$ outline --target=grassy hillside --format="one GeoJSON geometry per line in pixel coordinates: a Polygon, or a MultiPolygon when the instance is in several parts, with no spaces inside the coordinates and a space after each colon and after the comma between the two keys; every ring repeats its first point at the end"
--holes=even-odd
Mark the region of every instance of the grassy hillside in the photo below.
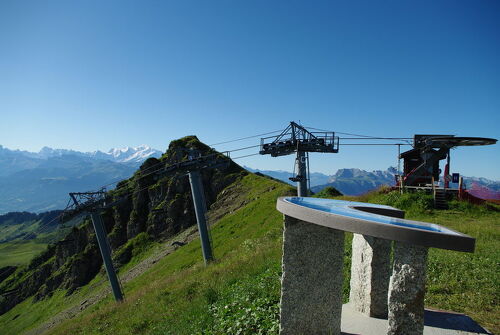
{"type": "Polygon", "coordinates": [[[20,241],[8,242],[0,244],[0,268],[10,265],[19,265],[28,263],[32,258],[41,252],[47,247],[47,243],[39,241],[33,240],[29,240],[25,241],[20,241]]]}
{"type": "Polygon", "coordinates": [[[456,200],[449,202],[449,210],[432,210],[432,195],[414,193],[408,193],[401,195],[397,192],[374,192],[358,198],[356,200],[385,204],[406,210],[406,218],[436,223],[464,233],[476,238],[476,247],[474,253],[464,253],[432,248],[429,252],[427,280],[427,292],[425,298],[426,307],[431,307],[459,312],[467,314],[494,333],[500,333],[500,273],[498,267],[500,263],[500,206],[492,205],[479,206],[456,200]]]}
{"type": "MultiPolygon", "coordinates": [[[[119,304],[114,303],[110,296],[86,309],[75,318],[67,320],[48,330],[48,334],[266,334],[277,334],[278,323],[281,263],[282,215],[275,210],[276,197],[292,192],[290,187],[256,175],[248,175],[239,182],[230,186],[220,196],[234,197],[234,201],[241,202],[244,206],[225,215],[211,230],[216,261],[204,268],[198,238],[163,258],[147,271],[124,285],[126,300],[119,304]]],[[[447,211],[433,211],[429,205],[429,198],[424,195],[399,195],[395,193],[373,193],[358,200],[389,204],[407,210],[407,217],[442,224],[477,238],[476,253],[470,254],[431,249],[429,257],[428,287],[426,306],[466,313],[494,332],[500,332],[499,288],[500,284],[498,269],[500,262],[499,242],[500,238],[500,211],[454,202],[447,211]]],[[[7,329],[15,334],[40,325],[52,315],[72,305],[82,304],[92,292],[108,285],[102,274],[68,298],[60,290],[50,298],[34,303],[26,301],[0,317],[0,329],[7,329]]],[[[344,300],[347,301],[350,263],[350,234],[346,234],[344,300]]],[[[137,259],[146,256],[138,253],[137,259]]],[[[224,208],[212,210],[222,212],[224,208]]],[[[146,253],[154,252],[149,248],[146,253]]]]}
{"type": "MultiPolygon", "coordinates": [[[[61,228],[57,218],[61,211],[54,211],[38,214],[23,212],[12,212],[0,216],[0,268],[5,266],[12,265],[16,266],[26,264],[35,256],[44,251],[49,243],[59,240],[68,232],[69,228],[61,228]]],[[[67,224],[68,227],[79,223],[79,219],[75,219],[67,224]]]]}

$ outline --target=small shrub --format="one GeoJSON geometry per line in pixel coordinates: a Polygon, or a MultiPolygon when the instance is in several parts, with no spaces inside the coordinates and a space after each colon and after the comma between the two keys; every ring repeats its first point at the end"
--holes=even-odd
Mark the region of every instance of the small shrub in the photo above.
{"type": "Polygon", "coordinates": [[[341,195],[343,194],[333,187],[329,186],[319,191],[321,192],[316,193],[314,196],[318,198],[331,198],[339,196],[343,196],[341,195]]]}
{"type": "Polygon", "coordinates": [[[427,213],[433,210],[433,199],[432,195],[422,192],[409,192],[401,194],[397,191],[393,191],[385,194],[381,194],[370,202],[379,202],[405,211],[409,214],[415,215],[427,213]]]}

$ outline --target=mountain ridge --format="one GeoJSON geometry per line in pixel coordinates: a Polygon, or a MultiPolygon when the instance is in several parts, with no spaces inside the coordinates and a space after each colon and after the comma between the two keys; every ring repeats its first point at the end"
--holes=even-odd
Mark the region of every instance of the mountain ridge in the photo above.
{"type": "Polygon", "coordinates": [[[112,148],[105,152],[98,150],[90,152],[85,152],[69,149],[56,149],[45,146],[38,152],[33,152],[22,150],[12,150],[0,145],[0,157],[9,154],[11,156],[16,155],[28,158],[45,160],[50,158],[68,155],[75,156],[86,157],[111,161],[121,163],[131,163],[138,164],[151,157],[157,158],[161,156],[162,152],[147,145],[143,144],[135,147],[112,148]]]}
{"type": "Polygon", "coordinates": [[[144,145],[119,149],[112,149],[107,153],[96,151],[87,153],[65,149],[53,149],[45,146],[37,153],[18,150],[11,150],[0,145],[0,214],[19,211],[39,212],[65,208],[68,192],[94,190],[105,184],[130,177],[135,170],[147,159],[161,156],[161,152],[144,145]]]}
{"type": "MultiPolygon", "coordinates": [[[[310,179],[311,190],[316,193],[329,186],[331,186],[335,188],[345,195],[359,195],[375,189],[383,185],[395,186],[395,176],[398,170],[394,167],[389,167],[386,171],[378,170],[368,171],[357,168],[342,168],[337,170],[335,174],[329,175],[318,172],[311,173],[310,179]]],[[[466,188],[475,192],[481,192],[481,194],[495,194],[500,192],[500,181],[496,181],[481,177],[470,177],[464,176],[464,181],[466,188]]],[[[252,172],[258,172],[286,182],[291,185],[296,185],[288,179],[292,176],[292,172],[280,170],[262,170],[250,168],[245,166],[246,169],[252,172]]],[[[494,195],[495,199],[499,195],[494,195]]]]}

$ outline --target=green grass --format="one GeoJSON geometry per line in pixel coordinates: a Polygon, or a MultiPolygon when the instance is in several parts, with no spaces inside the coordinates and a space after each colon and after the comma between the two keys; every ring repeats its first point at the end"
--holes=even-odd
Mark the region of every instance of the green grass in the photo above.
{"type": "Polygon", "coordinates": [[[33,234],[33,238],[29,239],[22,239],[26,237],[15,238],[7,242],[0,243],[0,268],[9,265],[16,265],[16,266],[28,264],[31,259],[45,250],[49,243],[52,243],[61,239],[67,234],[69,228],[40,228],[41,221],[28,221],[22,224],[0,225],[0,237],[2,240],[15,237],[22,233],[29,233],[33,234]]]}
{"type": "MultiPolygon", "coordinates": [[[[251,286],[251,282],[267,271],[271,271],[269,277],[274,278],[274,282],[262,285],[269,288],[274,288],[274,297],[279,297],[279,277],[281,246],[281,214],[274,209],[277,197],[288,192],[290,188],[285,185],[279,185],[264,178],[250,175],[244,178],[241,183],[241,191],[246,193],[248,199],[255,199],[243,208],[222,219],[211,231],[216,261],[207,268],[203,267],[199,241],[196,240],[163,259],[153,268],[124,286],[128,294],[127,301],[120,305],[100,303],[84,313],[79,319],[78,324],[71,321],[60,326],[52,333],[59,334],[73,333],[96,334],[127,334],[132,333],[191,334],[211,326],[215,328],[217,313],[212,316],[207,315],[208,308],[217,309],[216,303],[222,301],[231,295],[232,288],[237,288],[244,282],[251,286]],[[130,314],[125,319],[124,314],[130,314]]],[[[263,296],[259,303],[261,308],[270,302],[263,296]]],[[[270,298],[275,309],[278,300],[270,298]]],[[[271,291],[262,290],[262,294],[267,296],[271,291]]]]}
{"type": "Polygon", "coordinates": [[[500,278],[499,270],[500,258],[500,213],[481,213],[477,211],[476,215],[468,215],[464,217],[463,212],[451,210],[430,214],[428,220],[451,228],[472,236],[476,238],[476,248],[474,253],[468,253],[452,252],[440,249],[430,249],[428,267],[428,288],[425,300],[426,305],[443,309],[466,313],[483,325],[496,333],[500,331],[500,278]]]}
{"type": "Polygon", "coordinates": [[[8,240],[12,239],[21,234],[26,233],[35,233],[40,227],[40,221],[30,220],[32,221],[28,221],[21,223],[13,224],[9,224],[5,223],[0,225],[0,240],[8,240]]]}
{"type": "Polygon", "coordinates": [[[432,204],[432,195],[417,193],[406,193],[401,195],[397,192],[384,192],[375,192],[362,196],[359,200],[389,205],[405,210],[407,219],[420,220],[439,224],[469,235],[477,239],[474,253],[464,253],[433,248],[429,252],[427,280],[427,293],[425,297],[425,306],[464,313],[470,316],[482,325],[495,333],[500,333],[500,212],[496,205],[476,205],[456,200],[449,202],[449,210],[434,210],[432,204]]]}
{"type": "Polygon", "coordinates": [[[32,258],[40,253],[46,249],[47,244],[39,241],[33,240],[27,240],[25,241],[16,241],[8,242],[0,244],[0,268],[5,266],[12,265],[18,265],[27,264],[32,258]]]}
{"type": "MultiPolygon", "coordinates": [[[[199,241],[197,239],[160,260],[155,266],[125,285],[126,300],[118,305],[110,297],[87,309],[74,319],[65,322],[51,330],[49,334],[257,334],[277,334],[281,268],[282,216],[275,208],[276,198],[291,191],[289,187],[250,174],[239,183],[238,191],[244,193],[250,202],[242,208],[224,217],[211,231],[216,261],[207,267],[203,266],[199,241]]],[[[477,239],[475,254],[468,254],[431,248],[429,256],[426,306],[466,313],[496,334],[500,331],[499,282],[500,246],[500,212],[483,207],[454,202],[447,211],[436,211],[428,206],[428,197],[423,195],[396,195],[389,193],[372,193],[358,200],[395,205],[407,211],[407,218],[436,222],[473,236],[477,239]]],[[[76,303],[89,292],[91,283],[68,298],[61,291],[53,297],[34,304],[26,302],[0,317],[0,329],[11,329],[17,332],[31,327],[71,303],[76,303]],[[10,320],[20,313],[18,318],[10,320]]],[[[344,301],[347,301],[349,291],[350,245],[352,234],[347,234],[344,271],[344,301]]],[[[144,256],[138,254],[131,261],[144,256]]]]}

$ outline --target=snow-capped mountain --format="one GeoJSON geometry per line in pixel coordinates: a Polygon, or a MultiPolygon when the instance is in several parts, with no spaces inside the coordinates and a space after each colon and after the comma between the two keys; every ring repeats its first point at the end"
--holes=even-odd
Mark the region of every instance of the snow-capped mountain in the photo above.
{"type": "Polygon", "coordinates": [[[44,146],[38,153],[28,153],[29,156],[35,158],[43,159],[47,159],[53,157],[60,157],[64,155],[86,156],[86,153],[81,152],[72,150],[64,149],[55,149],[48,147],[44,146]]]}
{"type": "Polygon", "coordinates": [[[101,152],[97,151],[93,153],[95,157],[100,157],[111,160],[116,162],[127,163],[140,163],[151,157],[160,157],[162,153],[158,150],[152,148],[146,145],[142,145],[137,147],[127,147],[119,149],[115,148],[110,150],[106,153],[101,152]]]}
{"type": "Polygon", "coordinates": [[[32,152],[7,149],[0,145],[0,214],[11,211],[25,211],[38,212],[64,208],[67,201],[68,192],[95,190],[105,184],[118,180],[128,178],[143,161],[151,157],[161,157],[161,152],[144,145],[136,147],[129,147],[121,149],[111,149],[107,153],[99,151],[91,152],[82,152],[64,149],[54,149],[47,147],[42,148],[39,152],[32,152]]]}
{"type": "Polygon", "coordinates": [[[0,160],[5,159],[20,163],[19,169],[23,169],[23,162],[29,168],[37,164],[32,161],[28,163],[27,160],[46,160],[50,158],[66,156],[71,156],[86,157],[101,160],[108,160],[119,163],[124,163],[138,165],[150,157],[154,157],[158,158],[162,155],[161,151],[152,148],[146,145],[141,145],[136,147],[114,148],[111,149],[107,152],[98,151],[90,152],[83,152],[66,149],[55,149],[48,147],[44,147],[38,152],[32,152],[17,150],[11,150],[0,145],[0,160]]]}

